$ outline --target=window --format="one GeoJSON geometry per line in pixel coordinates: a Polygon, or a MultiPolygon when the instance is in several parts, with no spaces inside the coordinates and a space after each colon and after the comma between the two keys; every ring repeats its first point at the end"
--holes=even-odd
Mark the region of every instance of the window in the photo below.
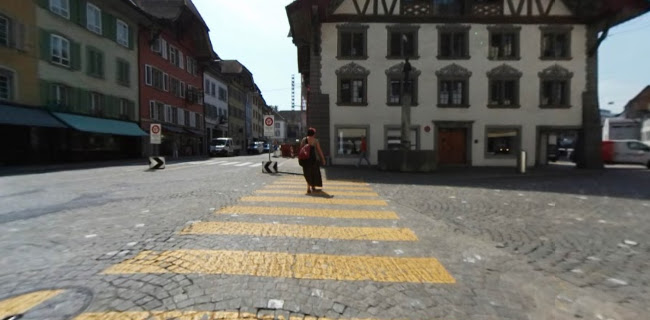
{"type": "Polygon", "coordinates": [[[419,26],[403,25],[396,25],[394,26],[387,26],[388,34],[388,51],[387,58],[392,59],[400,59],[409,58],[418,59],[418,32],[419,26]]]}
{"type": "Polygon", "coordinates": [[[336,153],[337,157],[354,156],[358,155],[360,149],[361,141],[361,137],[367,137],[368,127],[337,127],[336,130],[336,153]]]}
{"type": "Polygon", "coordinates": [[[103,111],[103,97],[101,94],[92,92],[94,93],[90,93],[91,114],[96,115],[102,115],[103,111]]]}
{"type": "Polygon", "coordinates": [[[116,38],[117,42],[125,47],[129,47],[129,29],[128,25],[124,22],[118,19],[116,23],[116,38]]]}
{"type": "Polygon", "coordinates": [[[59,106],[68,106],[70,101],[69,98],[69,88],[63,85],[59,84],[52,84],[50,87],[50,101],[47,102],[59,106]]]}
{"type": "Polygon", "coordinates": [[[418,78],[421,72],[415,68],[411,68],[408,79],[404,79],[404,63],[402,62],[386,70],[387,80],[387,105],[392,106],[400,106],[402,103],[403,92],[407,92],[410,93],[411,99],[411,106],[416,106],[418,103],[418,78]]]}
{"type": "Polygon", "coordinates": [[[639,142],[627,142],[627,145],[630,150],[636,150],[650,152],[650,146],[647,145],[639,142]]]}
{"type": "Polygon", "coordinates": [[[573,74],[566,69],[558,65],[555,65],[545,69],[539,73],[540,81],[540,108],[568,108],[571,106],[570,97],[570,82],[573,74]]]}
{"type": "MultiPolygon", "coordinates": [[[[388,150],[401,150],[401,129],[399,125],[395,125],[393,126],[386,126],[385,131],[385,148],[388,150]]],[[[410,132],[410,136],[411,150],[419,150],[419,127],[411,127],[410,132]]]]}
{"type": "Polygon", "coordinates": [[[519,108],[519,80],[521,77],[522,73],[515,69],[505,64],[493,69],[487,73],[489,80],[489,97],[488,108],[519,108]]]}
{"type": "Polygon", "coordinates": [[[173,77],[171,77],[170,80],[170,92],[175,96],[179,97],[180,95],[180,80],[177,79],[173,77]]]}
{"type": "Polygon", "coordinates": [[[171,123],[178,124],[178,108],[174,107],[171,107],[171,123]]]}
{"type": "Polygon", "coordinates": [[[541,34],[541,59],[546,60],[555,60],[570,59],[571,55],[570,51],[571,35],[572,27],[556,26],[540,26],[541,34]]]}
{"type": "Polygon", "coordinates": [[[469,107],[469,79],[472,73],[468,70],[456,64],[452,64],[436,72],[438,79],[438,107],[469,107]]]}
{"type": "Polygon", "coordinates": [[[196,128],[202,128],[202,126],[201,115],[197,113],[195,113],[195,120],[196,128]]]}
{"type": "Polygon", "coordinates": [[[130,66],[128,62],[124,60],[118,58],[116,63],[117,69],[117,83],[126,87],[130,86],[130,66]]]}
{"type": "Polygon", "coordinates": [[[145,84],[151,86],[152,84],[153,72],[153,68],[149,65],[145,65],[145,84]]]}
{"type": "Polygon", "coordinates": [[[160,37],[157,37],[152,40],[151,49],[151,51],[159,55],[162,55],[162,42],[160,37]]]}
{"type": "Polygon", "coordinates": [[[337,78],[338,86],[337,105],[358,106],[363,106],[367,105],[367,77],[370,72],[361,66],[353,62],[351,62],[335,71],[337,78]]]}
{"type": "Polygon", "coordinates": [[[167,73],[163,73],[163,88],[161,88],[165,91],[169,91],[169,77],[167,73]]]}
{"type": "Polygon", "coordinates": [[[49,5],[50,11],[63,17],[67,19],[69,19],[70,15],[69,6],[69,0],[49,0],[49,5]]]}
{"type": "Polygon", "coordinates": [[[103,78],[104,74],[104,59],[103,54],[98,50],[88,46],[87,54],[87,58],[88,64],[87,68],[88,75],[99,78],[103,78]]]}
{"type": "Polygon", "coordinates": [[[219,87],[218,92],[219,90],[219,100],[223,101],[227,101],[227,93],[224,87],[219,87]]]}
{"type": "Polygon", "coordinates": [[[178,48],[174,47],[170,45],[169,48],[169,61],[174,65],[180,68],[184,68],[183,61],[183,55],[178,48]]]}
{"type": "Polygon", "coordinates": [[[338,33],[338,59],[367,59],[367,34],[368,26],[361,25],[347,24],[345,25],[337,25],[338,33]]]}
{"type": "Polygon", "coordinates": [[[512,158],[516,157],[517,152],[520,147],[520,143],[521,139],[520,132],[521,131],[519,127],[488,127],[486,130],[486,158],[496,158],[501,157],[512,158]]]}
{"type": "Polygon", "coordinates": [[[125,99],[120,99],[119,109],[119,113],[120,117],[129,117],[130,113],[129,106],[130,103],[129,100],[125,99]]]}
{"type": "Polygon", "coordinates": [[[51,35],[50,39],[51,43],[50,42],[51,52],[51,62],[68,67],[70,66],[70,42],[66,39],[60,36],[56,35],[51,35]]]}
{"type": "Polygon", "coordinates": [[[183,115],[184,121],[184,125],[186,126],[190,126],[190,111],[186,110],[184,110],[184,117],[183,115]]]}
{"type": "Polygon", "coordinates": [[[102,35],[102,17],[101,10],[96,6],[90,3],[87,3],[86,10],[87,29],[93,32],[102,35]]]}
{"type": "Polygon", "coordinates": [[[167,73],[163,73],[161,70],[154,68],[149,65],[145,65],[145,83],[158,89],[168,91],[169,81],[169,77],[167,73]]]}
{"type": "Polygon", "coordinates": [[[206,94],[208,95],[212,95],[210,91],[210,81],[206,79],[204,85],[204,89],[206,94]]]}
{"type": "Polygon", "coordinates": [[[508,26],[492,26],[487,28],[490,34],[489,59],[496,60],[515,60],[519,59],[520,50],[519,47],[519,34],[522,27],[508,26]]]}
{"type": "Polygon", "coordinates": [[[186,68],[187,72],[195,76],[198,74],[198,64],[196,59],[190,57],[186,57],[186,64],[187,64],[186,68]]]}
{"type": "Polygon", "coordinates": [[[186,94],[186,86],[185,82],[181,81],[180,82],[180,96],[181,98],[185,98],[186,94]]]}
{"type": "Polygon", "coordinates": [[[10,30],[10,22],[8,18],[4,16],[0,15],[0,45],[3,46],[9,46],[10,30]]]}
{"type": "Polygon", "coordinates": [[[438,45],[439,52],[438,55],[438,59],[469,59],[469,34],[470,26],[453,25],[437,26],[439,36],[438,45]]]}
{"type": "Polygon", "coordinates": [[[215,83],[211,83],[211,95],[214,97],[216,97],[216,85],[215,83]]]}
{"type": "Polygon", "coordinates": [[[14,100],[14,76],[12,71],[0,68],[0,100],[14,100]]]}

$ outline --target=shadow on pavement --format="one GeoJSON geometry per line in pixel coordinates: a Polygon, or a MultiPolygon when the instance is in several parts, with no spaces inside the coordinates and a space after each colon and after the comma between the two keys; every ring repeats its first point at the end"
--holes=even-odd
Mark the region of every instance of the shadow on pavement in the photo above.
{"type": "Polygon", "coordinates": [[[517,174],[514,168],[494,167],[445,168],[433,173],[411,173],[389,172],[380,171],[376,168],[357,168],[353,166],[331,166],[323,168],[328,180],[362,180],[369,183],[382,184],[393,184],[468,187],[508,190],[548,192],[553,193],[600,196],[650,200],[650,170],[640,167],[610,167],[600,170],[585,170],[566,165],[550,165],[545,167],[531,169],[525,174],[517,174]]]}

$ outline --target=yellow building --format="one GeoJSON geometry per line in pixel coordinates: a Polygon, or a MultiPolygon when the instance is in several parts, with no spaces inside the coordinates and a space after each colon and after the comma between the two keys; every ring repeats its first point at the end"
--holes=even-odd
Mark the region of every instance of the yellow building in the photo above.
{"type": "Polygon", "coordinates": [[[6,101],[35,106],[39,104],[39,89],[37,76],[38,54],[38,49],[36,45],[36,32],[35,3],[31,1],[9,0],[0,2],[0,101],[6,101]]]}

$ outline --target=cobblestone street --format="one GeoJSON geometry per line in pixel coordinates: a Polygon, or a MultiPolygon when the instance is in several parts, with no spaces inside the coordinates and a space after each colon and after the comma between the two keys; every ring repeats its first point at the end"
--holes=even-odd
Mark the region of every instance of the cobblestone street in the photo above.
{"type": "MultiPolygon", "coordinates": [[[[534,171],[522,176],[513,174],[511,169],[472,169],[424,175],[387,173],[365,168],[325,167],[323,192],[307,195],[297,160],[279,159],[281,174],[262,174],[259,167],[237,166],[233,161],[213,160],[171,164],[164,170],[151,173],[136,165],[0,177],[0,311],[0,318],[23,313],[23,319],[295,319],[642,319],[650,310],[649,278],[650,170],[620,167],[599,171],[581,171],[559,166],[534,171]]],[[[251,163],[261,161],[266,156],[250,156],[251,163]]]]}

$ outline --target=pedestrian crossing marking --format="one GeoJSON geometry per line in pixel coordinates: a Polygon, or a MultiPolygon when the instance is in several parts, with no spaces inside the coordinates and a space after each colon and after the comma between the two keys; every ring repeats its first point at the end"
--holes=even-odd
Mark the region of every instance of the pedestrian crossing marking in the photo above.
{"type": "Polygon", "coordinates": [[[245,235],[269,237],[282,237],[324,239],[353,240],[400,241],[418,241],[417,237],[409,228],[353,227],[336,227],[313,225],[279,224],[234,222],[199,222],[191,225],[182,230],[180,234],[204,234],[227,235],[245,235]]]}
{"type": "MultiPolygon", "coordinates": [[[[373,197],[378,197],[379,195],[374,192],[365,192],[343,191],[332,191],[328,189],[326,193],[330,195],[347,196],[373,197]]],[[[262,189],[255,191],[255,193],[266,194],[278,194],[297,195],[301,195],[305,194],[305,190],[268,190],[262,189]]]]}
{"type": "MultiPolygon", "coordinates": [[[[373,191],[373,189],[369,187],[365,187],[343,186],[328,186],[327,191],[338,191],[342,190],[359,191],[373,191]]],[[[269,185],[265,186],[265,189],[297,189],[306,190],[306,183],[305,183],[301,185],[296,184],[294,185],[290,184],[278,185],[269,185]]]]}
{"type": "Polygon", "coordinates": [[[23,314],[33,308],[65,291],[63,290],[44,290],[46,291],[41,291],[24,294],[19,296],[0,301],[0,319],[3,319],[12,315],[23,314]]]}
{"type": "MultiPolygon", "coordinates": [[[[368,183],[360,182],[354,182],[334,180],[323,180],[323,184],[325,185],[348,186],[368,186],[368,183]]],[[[292,179],[290,180],[279,180],[274,182],[275,185],[280,185],[284,184],[293,185],[295,184],[306,185],[306,181],[304,179],[300,180],[296,179],[292,179]]]]}
{"type": "Polygon", "coordinates": [[[262,163],[257,163],[250,165],[250,167],[257,167],[262,166],[262,163]]]}
{"type": "Polygon", "coordinates": [[[396,213],[391,211],[350,210],[324,209],[303,208],[291,207],[272,207],[250,206],[228,206],[215,211],[216,214],[239,214],[243,215],[247,214],[256,215],[270,215],[293,216],[311,217],[332,218],[361,219],[379,219],[390,220],[399,219],[396,213]]]}
{"type": "Polygon", "coordinates": [[[106,269],[103,274],[169,273],[188,274],[219,274],[321,280],[394,282],[414,283],[441,283],[452,284],[456,281],[435,258],[406,257],[372,256],[352,256],[317,254],[295,254],[275,252],[213,250],[175,250],[158,252],[154,251],[143,251],[136,256],[106,269]]]}
{"type": "Polygon", "coordinates": [[[244,166],[252,164],[252,162],[246,162],[238,164],[237,164],[234,166],[241,167],[239,166],[244,166]]]}
{"type": "MultiPolygon", "coordinates": [[[[109,311],[111,312],[100,312],[84,313],[73,319],[76,320],[163,320],[167,319],[188,320],[215,320],[219,319],[228,320],[246,320],[267,319],[265,318],[258,318],[256,314],[247,312],[227,311],[153,311],[149,312],[145,311],[121,312],[109,311]]],[[[285,319],[283,315],[278,315],[277,320],[336,320],[334,318],[303,316],[292,315],[285,319]]],[[[378,319],[355,318],[347,319],[339,318],[337,320],[380,320],[378,319]]],[[[270,316],[268,319],[275,319],[270,316]]]]}
{"type": "Polygon", "coordinates": [[[377,206],[388,206],[387,202],[383,200],[365,199],[367,200],[357,199],[343,199],[333,198],[311,197],[288,197],[254,196],[247,196],[239,199],[244,202],[280,202],[297,203],[318,204],[341,205],[354,205],[377,206]]]}
{"type": "Polygon", "coordinates": [[[222,163],[219,165],[223,166],[226,166],[236,164],[240,162],[235,161],[233,162],[228,162],[222,163]]]}

